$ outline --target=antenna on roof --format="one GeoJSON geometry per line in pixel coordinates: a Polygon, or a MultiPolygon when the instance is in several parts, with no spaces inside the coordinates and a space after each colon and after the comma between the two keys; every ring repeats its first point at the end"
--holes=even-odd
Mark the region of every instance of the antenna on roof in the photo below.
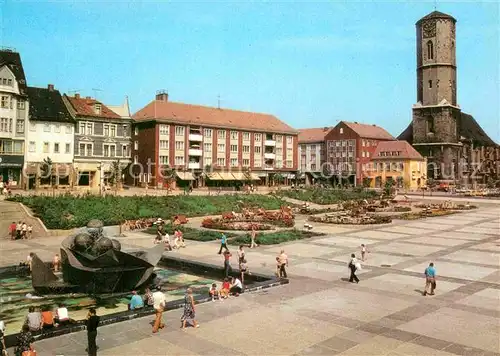
{"type": "Polygon", "coordinates": [[[437,0],[435,0],[434,3],[434,11],[437,11],[437,0]]]}
{"type": "Polygon", "coordinates": [[[218,109],[220,109],[220,102],[221,104],[220,97],[220,93],[218,96],[218,109]]]}
{"type": "Polygon", "coordinates": [[[97,99],[97,92],[102,92],[103,90],[96,88],[92,88],[92,91],[94,91],[94,98],[97,99]]]}
{"type": "Polygon", "coordinates": [[[71,95],[78,93],[82,90],[80,89],[75,89],[73,90],[68,90],[68,93],[71,95]]]}

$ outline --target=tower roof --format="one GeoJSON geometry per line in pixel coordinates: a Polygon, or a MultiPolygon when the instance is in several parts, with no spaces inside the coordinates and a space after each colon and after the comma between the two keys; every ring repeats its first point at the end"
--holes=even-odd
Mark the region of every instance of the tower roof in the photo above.
{"type": "Polygon", "coordinates": [[[456,22],[456,19],[450,15],[437,11],[433,11],[419,20],[417,21],[416,25],[420,24],[422,21],[430,19],[448,19],[454,21],[452,22],[456,22]]]}

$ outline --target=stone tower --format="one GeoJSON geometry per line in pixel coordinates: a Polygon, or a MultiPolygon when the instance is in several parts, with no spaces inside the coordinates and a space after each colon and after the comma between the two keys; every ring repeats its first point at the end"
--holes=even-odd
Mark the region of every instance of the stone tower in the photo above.
{"type": "Polygon", "coordinates": [[[416,24],[417,52],[417,103],[413,107],[413,143],[416,149],[428,159],[428,178],[447,180],[455,180],[457,175],[459,152],[461,146],[459,133],[461,111],[457,103],[456,59],[455,28],[456,21],[452,16],[435,11],[420,19],[416,24]]]}

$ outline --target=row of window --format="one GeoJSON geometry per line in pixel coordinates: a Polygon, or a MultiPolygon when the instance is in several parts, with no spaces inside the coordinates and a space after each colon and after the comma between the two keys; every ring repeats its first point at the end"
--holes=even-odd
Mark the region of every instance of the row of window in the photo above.
{"type": "Polygon", "coordinates": [[[380,162],[376,163],[372,163],[364,164],[362,166],[362,170],[365,171],[374,171],[376,172],[391,171],[399,172],[403,171],[404,167],[404,163],[402,162],[380,162]]]}
{"type": "MultiPolygon", "coordinates": [[[[123,123],[123,131],[121,136],[117,136],[117,132],[118,124],[103,124],[103,132],[102,136],[109,137],[130,137],[129,131],[129,125],[123,123]]],[[[95,129],[94,124],[96,123],[90,122],[79,122],[79,134],[84,135],[95,135],[95,129]]]]}
{"type": "Polygon", "coordinates": [[[24,142],[22,141],[2,140],[0,140],[0,154],[23,154],[24,152],[24,142]]]}
{"type": "MultiPolygon", "coordinates": [[[[5,109],[14,109],[14,98],[8,95],[3,95],[1,96],[0,97],[0,108],[5,109]]],[[[17,99],[17,109],[25,110],[25,101],[21,99],[17,99]]]]}
{"type": "MultiPolygon", "coordinates": [[[[43,126],[43,132],[49,132],[49,133],[53,131],[55,133],[61,133],[61,124],[56,124],[44,123],[43,126]]],[[[72,134],[73,132],[73,126],[68,124],[62,126],[66,127],[65,128],[65,133],[68,134],[72,134]]],[[[32,133],[37,131],[37,126],[35,122],[30,122],[30,126],[29,129],[32,133]]]]}
{"type": "MultiPolygon", "coordinates": [[[[121,145],[122,149],[121,156],[117,153],[117,144],[103,144],[103,151],[102,156],[107,157],[130,157],[130,150],[129,145],[121,145]]],[[[79,150],[78,152],[79,156],[88,156],[86,157],[94,156],[94,148],[92,143],[79,143],[79,150]]]]}
{"type": "MultiPolygon", "coordinates": [[[[185,141],[176,141],[174,146],[176,151],[183,151],[185,148],[185,141]]],[[[159,148],[163,150],[169,150],[170,148],[168,140],[160,140],[159,144],[159,148]]],[[[212,143],[203,143],[203,150],[206,152],[212,152],[212,143]]],[[[217,144],[217,151],[220,153],[226,153],[226,144],[217,144]]],[[[251,145],[242,145],[241,149],[243,153],[250,153],[251,145]]],[[[268,153],[274,153],[279,156],[283,154],[283,148],[276,148],[274,152],[265,152],[268,153]]],[[[230,147],[230,152],[238,153],[238,145],[231,144],[230,147]]],[[[262,153],[262,146],[254,146],[254,153],[262,153]]],[[[293,153],[293,148],[287,148],[287,155],[292,157],[293,153]]]]}
{"type": "MultiPolygon", "coordinates": [[[[7,133],[12,133],[13,131],[13,119],[11,118],[0,118],[0,132],[7,133]]],[[[24,120],[18,120],[20,119],[16,120],[16,133],[24,133],[25,129],[25,124],[24,120]]]]}
{"type": "MultiPolygon", "coordinates": [[[[48,153],[46,154],[52,153],[56,154],[63,153],[60,149],[60,143],[53,143],[52,151],[50,151],[50,143],[48,142],[43,142],[42,147],[42,153],[48,153]]],[[[28,146],[29,152],[34,153],[37,151],[36,148],[36,142],[34,141],[30,141],[28,146]]],[[[71,152],[71,144],[69,143],[65,143],[65,147],[64,154],[70,154],[71,152]]]]}
{"type": "MultiPolygon", "coordinates": [[[[160,135],[169,135],[170,131],[170,126],[166,124],[159,124],[159,131],[160,135]]],[[[175,126],[175,136],[185,136],[186,126],[175,126]]],[[[210,139],[213,137],[213,133],[214,129],[203,128],[203,134],[204,138],[210,139]]],[[[217,130],[217,139],[226,139],[227,130],[217,130]]],[[[230,131],[230,140],[239,140],[239,131],[230,131]]],[[[251,136],[249,132],[242,132],[242,141],[250,141],[251,136]]],[[[261,142],[263,137],[261,133],[254,133],[254,142],[261,142]]],[[[276,140],[277,143],[283,143],[283,135],[273,135],[272,138],[276,140]]],[[[293,136],[286,136],[286,140],[287,144],[293,144],[293,136]]]]}
{"type": "Polygon", "coordinates": [[[399,156],[401,155],[401,151],[386,151],[388,152],[382,151],[384,152],[380,152],[380,156],[384,157],[399,156]]]}
{"type": "Polygon", "coordinates": [[[0,83],[4,86],[13,86],[13,80],[10,78],[0,78],[0,83]]]}
{"type": "Polygon", "coordinates": [[[376,147],[378,145],[377,141],[373,140],[371,140],[363,139],[361,143],[362,143],[362,147],[371,147],[369,146],[376,147]]]}
{"type": "Polygon", "coordinates": [[[355,146],[355,140],[332,140],[328,141],[328,148],[337,147],[355,146]]]}
{"type": "MultiPolygon", "coordinates": [[[[211,166],[215,161],[217,166],[221,166],[222,167],[226,166],[226,158],[218,158],[214,160],[210,157],[205,157],[203,161],[204,166],[211,166]]],[[[174,161],[174,165],[185,165],[185,157],[181,156],[175,156],[174,161]]],[[[169,156],[159,156],[159,164],[165,165],[169,165],[169,156]]],[[[231,167],[239,167],[240,163],[237,158],[230,158],[229,163],[231,167]]],[[[250,167],[250,159],[241,159],[241,166],[246,167],[250,167]]],[[[262,160],[254,159],[253,167],[262,167],[262,160]]],[[[294,161],[290,160],[285,161],[287,168],[293,168],[293,162],[294,161]]],[[[276,161],[275,168],[283,168],[283,161],[276,161]]],[[[134,160],[137,164],[137,156],[135,156],[134,160]]],[[[188,163],[199,163],[194,161],[188,163]]],[[[199,168],[203,168],[201,164],[199,168]]]]}

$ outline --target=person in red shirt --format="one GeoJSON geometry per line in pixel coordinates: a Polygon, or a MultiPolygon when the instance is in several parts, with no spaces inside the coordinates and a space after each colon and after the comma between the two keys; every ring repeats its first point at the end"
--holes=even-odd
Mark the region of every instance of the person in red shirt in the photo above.
{"type": "Polygon", "coordinates": [[[230,285],[229,279],[227,278],[225,278],[222,284],[222,287],[220,291],[220,295],[222,299],[227,299],[229,295],[230,285]]]}
{"type": "Polygon", "coordinates": [[[16,239],[16,224],[15,222],[11,222],[13,223],[9,226],[9,230],[11,237],[11,239],[14,240],[16,239]]]}
{"type": "Polygon", "coordinates": [[[232,256],[232,254],[228,251],[230,250],[226,250],[223,255],[224,257],[224,277],[227,279],[232,271],[232,268],[230,264],[230,259],[232,256]]]}

